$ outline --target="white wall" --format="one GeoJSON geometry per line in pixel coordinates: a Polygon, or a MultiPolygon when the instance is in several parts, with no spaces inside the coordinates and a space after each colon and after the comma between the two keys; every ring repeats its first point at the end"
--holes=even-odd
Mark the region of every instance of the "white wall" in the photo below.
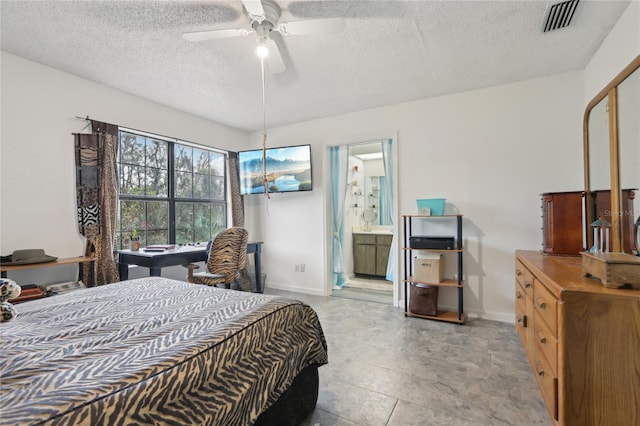
{"type": "MultiPolygon", "coordinates": [[[[1,61],[1,100],[0,189],[0,254],[7,255],[18,249],[43,248],[47,254],[60,257],[80,256],[83,252],[84,242],[77,230],[76,217],[74,140],[72,133],[80,132],[87,123],[74,117],[87,115],[95,119],[219,148],[234,150],[247,148],[249,136],[246,132],[220,125],[66,73],[2,52],[1,61]]],[[[36,270],[38,275],[46,274],[46,277],[24,277],[27,281],[50,282],[75,279],[73,276],[56,277],[50,275],[71,274],[63,267],[36,270]]]]}
{"type": "MultiPolygon", "coordinates": [[[[327,273],[325,264],[327,233],[325,194],[327,178],[323,165],[328,145],[388,136],[389,129],[398,130],[400,214],[417,213],[416,198],[446,197],[450,208],[454,206],[465,215],[464,233],[466,242],[465,273],[468,280],[465,292],[465,309],[487,317],[511,321],[513,316],[513,258],[515,249],[539,249],[542,243],[539,193],[550,191],[577,190],[582,188],[582,151],[581,122],[583,103],[583,81],[581,72],[573,72],[540,79],[321,119],[269,130],[269,143],[275,146],[300,143],[312,143],[315,190],[311,193],[275,195],[267,203],[263,197],[246,198],[247,214],[265,242],[264,262],[270,286],[321,294],[326,292],[327,273]],[[294,263],[306,263],[306,273],[295,273],[293,268],[294,263]]],[[[252,135],[254,145],[259,144],[259,134],[252,135]]],[[[453,301],[444,299],[441,303],[453,305],[453,301]]]]}
{"type": "Polygon", "coordinates": [[[384,161],[381,159],[375,159],[373,160],[369,160],[365,161],[365,176],[369,177],[385,176],[384,165],[384,161]]]}
{"type": "Polygon", "coordinates": [[[589,103],[610,81],[640,53],[640,1],[632,1],[621,17],[585,69],[585,105],[589,103]]]}

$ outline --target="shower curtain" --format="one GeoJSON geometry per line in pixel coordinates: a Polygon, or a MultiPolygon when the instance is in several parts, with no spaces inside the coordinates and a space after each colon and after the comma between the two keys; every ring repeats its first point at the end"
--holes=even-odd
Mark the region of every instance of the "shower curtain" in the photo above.
{"type": "Polygon", "coordinates": [[[390,281],[394,281],[395,272],[395,266],[397,239],[396,225],[393,220],[393,199],[394,177],[393,152],[392,139],[381,141],[383,157],[383,161],[385,172],[385,179],[380,179],[384,185],[383,192],[385,195],[385,203],[381,205],[381,209],[384,208],[384,211],[381,210],[381,216],[388,218],[389,222],[392,226],[393,237],[388,260],[386,275],[386,279],[390,281]]]}
{"type": "Polygon", "coordinates": [[[334,146],[329,148],[330,160],[330,190],[331,224],[331,258],[332,284],[334,288],[341,288],[345,285],[343,250],[342,246],[345,203],[347,188],[348,156],[349,151],[347,146],[334,146]]]}

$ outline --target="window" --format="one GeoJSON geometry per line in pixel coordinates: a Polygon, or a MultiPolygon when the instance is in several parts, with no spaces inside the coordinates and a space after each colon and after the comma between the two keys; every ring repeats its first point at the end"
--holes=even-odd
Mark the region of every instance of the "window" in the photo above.
{"type": "Polygon", "coordinates": [[[120,248],[127,248],[130,235],[135,230],[140,238],[141,246],[172,243],[181,244],[209,241],[222,229],[226,228],[227,219],[226,184],[226,153],[181,141],[164,138],[158,136],[120,129],[119,136],[118,169],[120,188],[116,240],[120,248]]]}

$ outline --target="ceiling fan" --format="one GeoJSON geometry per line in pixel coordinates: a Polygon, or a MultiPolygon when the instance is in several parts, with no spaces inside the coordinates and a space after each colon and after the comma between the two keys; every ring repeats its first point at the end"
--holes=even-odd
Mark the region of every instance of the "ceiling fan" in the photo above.
{"type": "Polygon", "coordinates": [[[276,74],[284,72],[286,68],[280,52],[276,43],[270,36],[271,31],[275,31],[285,36],[294,35],[328,33],[340,33],[344,28],[344,18],[330,18],[305,20],[285,22],[279,22],[281,10],[277,3],[271,0],[241,0],[250,21],[250,28],[226,29],[191,32],[183,33],[183,38],[190,41],[197,42],[224,38],[248,36],[254,32],[257,36],[257,54],[263,58],[267,56],[270,71],[276,74]]]}

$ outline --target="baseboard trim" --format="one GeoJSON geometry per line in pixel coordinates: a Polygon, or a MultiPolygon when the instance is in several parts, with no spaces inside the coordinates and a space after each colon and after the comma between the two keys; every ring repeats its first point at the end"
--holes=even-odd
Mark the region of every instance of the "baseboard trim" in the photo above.
{"type": "Polygon", "coordinates": [[[321,296],[325,296],[322,290],[311,289],[304,287],[288,285],[284,285],[276,283],[269,282],[267,286],[269,288],[285,291],[288,291],[300,293],[321,296]]]}

